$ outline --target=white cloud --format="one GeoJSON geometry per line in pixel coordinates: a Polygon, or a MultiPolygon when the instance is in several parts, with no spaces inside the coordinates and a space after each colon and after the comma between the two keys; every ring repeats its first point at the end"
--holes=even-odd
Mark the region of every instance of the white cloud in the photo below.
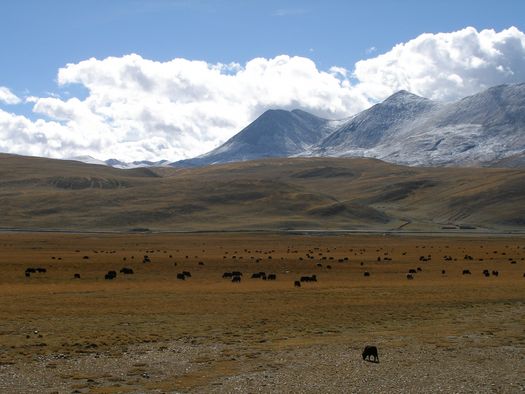
{"type": "Polygon", "coordinates": [[[0,86],[0,102],[2,102],[6,104],[17,104],[21,102],[20,98],[19,98],[8,89],[8,88],[0,86]]]}
{"type": "Polygon", "coordinates": [[[88,89],[89,95],[82,102],[76,98],[64,100],[53,97],[34,99],[34,111],[66,126],[72,133],[88,140],[96,138],[102,144],[103,140],[111,141],[107,148],[99,151],[83,151],[78,153],[104,158],[115,157],[126,160],[167,158],[173,160],[205,153],[230,137],[267,109],[300,107],[322,116],[333,117],[346,117],[349,111],[357,111],[369,104],[365,98],[354,95],[345,85],[342,68],[335,68],[329,72],[320,71],[310,59],[300,57],[278,56],[272,59],[256,58],[242,66],[238,64],[209,64],[205,62],[177,59],[167,62],[155,62],[134,54],[121,57],[111,57],[103,60],[89,59],[76,64],[70,64],[59,70],[58,81],[60,85],[76,83],[81,84],[88,89]]]}
{"type": "Polygon", "coordinates": [[[372,99],[380,100],[399,90],[404,89],[426,97],[441,100],[454,100],[480,91],[494,85],[525,81],[525,34],[514,27],[499,32],[489,29],[478,32],[475,28],[470,27],[451,33],[423,34],[414,39],[396,46],[386,53],[370,59],[357,62],[355,67],[354,76],[359,82],[357,88],[370,95],[372,99]]]}
{"type": "MultiPolygon", "coordinates": [[[[256,58],[245,63],[217,64],[179,59],[163,62],[152,61],[135,54],[98,60],[93,58],[63,67],[58,71],[58,81],[61,88],[71,84],[81,84],[89,91],[86,98],[60,99],[57,95],[25,98],[26,102],[33,103],[33,111],[43,118],[35,121],[0,110],[0,151],[56,157],[90,155],[102,159],[115,158],[127,161],[137,160],[182,159],[204,153],[225,141],[267,109],[274,108],[301,108],[323,117],[341,118],[355,113],[401,89],[435,99],[454,100],[500,83],[525,81],[525,35],[516,28],[496,32],[492,30],[476,31],[473,27],[451,33],[424,34],[410,41],[397,45],[388,52],[357,63],[352,71],[335,66],[326,71],[319,70],[313,60],[303,57],[278,56],[270,59],[256,58]]],[[[5,99],[10,90],[0,90],[0,100],[14,102],[13,97],[5,99]]]]}

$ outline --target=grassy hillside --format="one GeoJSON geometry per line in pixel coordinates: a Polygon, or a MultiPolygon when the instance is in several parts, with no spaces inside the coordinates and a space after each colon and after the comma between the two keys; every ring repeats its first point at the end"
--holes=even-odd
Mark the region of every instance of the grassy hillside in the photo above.
{"type": "Polygon", "coordinates": [[[525,170],[484,168],[417,168],[398,166],[371,159],[319,158],[274,159],[189,169],[174,169],[168,168],[124,170],[76,162],[8,155],[0,155],[0,228],[42,228],[92,230],[129,230],[140,228],[156,230],[310,229],[374,229],[439,230],[444,226],[459,225],[498,230],[523,228],[525,224],[525,170]]]}

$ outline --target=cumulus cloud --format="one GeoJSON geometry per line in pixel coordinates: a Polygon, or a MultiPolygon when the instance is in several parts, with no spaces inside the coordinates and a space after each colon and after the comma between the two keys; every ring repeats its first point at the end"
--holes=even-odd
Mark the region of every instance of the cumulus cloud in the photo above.
{"type": "Polygon", "coordinates": [[[6,104],[17,104],[21,102],[20,98],[19,98],[8,89],[8,88],[0,86],[0,102],[2,102],[6,104]]]}
{"type": "Polygon", "coordinates": [[[101,60],[92,58],[76,64],[69,64],[58,71],[59,85],[80,84],[88,89],[89,95],[82,101],[76,98],[62,100],[55,97],[34,98],[34,111],[66,126],[71,133],[97,142],[96,146],[103,146],[105,142],[111,142],[104,151],[89,152],[94,146],[89,145],[82,153],[104,158],[111,157],[154,160],[159,158],[178,159],[193,156],[210,150],[230,137],[267,109],[300,107],[325,117],[343,117],[368,105],[366,99],[348,90],[343,68],[335,68],[327,72],[319,71],[314,62],[302,57],[278,56],[272,59],[256,58],[244,64],[210,64],[205,62],[176,59],[166,62],[156,62],[133,54],[121,57],[112,57],[101,60]]]}
{"type": "Polygon", "coordinates": [[[492,86],[505,83],[525,82],[525,34],[514,27],[499,32],[489,29],[478,32],[475,28],[470,27],[451,33],[423,34],[412,40],[397,45],[388,52],[374,58],[356,62],[354,76],[358,82],[356,88],[368,94],[372,100],[380,100],[397,91],[404,89],[425,97],[441,100],[454,100],[475,93],[492,86]]]}
{"type": "MultiPolygon", "coordinates": [[[[164,62],[149,60],[135,54],[101,59],[93,58],[65,66],[58,71],[58,87],[66,89],[69,84],[80,84],[89,91],[85,98],[62,99],[58,96],[25,98],[33,105],[33,111],[43,119],[35,121],[0,110],[0,151],[58,157],[89,155],[102,159],[115,158],[126,161],[139,160],[178,160],[207,152],[235,134],[264,111],[271,108],[301,108],[326,118],[343,118],[364,109],[403,88],[426,97],[442,100],[454,100],[501,83],[525,81],[525,34],[513,27],[499,32],[467,28],[453,33],[423,34],[373,58],[357,62],[353,71],[335,65],[324,72],[309,58],[284,55],[269,59],[256,58],[244,63],[216,64],[179,58],[164,62]]],[[[21,101],[7,89],[0,87],[0,101],[15,104],[21,101]]]]}

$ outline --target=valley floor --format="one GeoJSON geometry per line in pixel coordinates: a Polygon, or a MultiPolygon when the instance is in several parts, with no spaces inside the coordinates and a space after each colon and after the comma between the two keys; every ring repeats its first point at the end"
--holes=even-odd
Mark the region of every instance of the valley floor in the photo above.
{"type": "Polygon", "coordinates": [[[273,392],[277,393],[362,392],[398,393],[417,392],[524,392],[525,384],[525,237],[381,235],[185,234],[106,234],[2,233],[0,243],[0,393],[84,393],[273,392]],[[379,348],[380,363],[362,361],[361,350],[369,343],[379,348]],[[276,273],[277,280],[250,279],[252,272],[276,273]],[[224,272],[242,271],[241,283],[222,278],[224,272]],[[294,287],[294,281],[316,274],[317,282],[301,282],[301,287],[294,287]],[[27,267],[45,268],[47,272],[24,274],[27,267]],[[114,280],[103,279],[108,270],[118,271],[114,280]],[[175,277],[184,270],[192,273],[184,281],[175,277]],[[132,268],[134,273],[126,275],[119,272],[122,267],[132,268]],[[409,269],[415,270],[412,280],[406,279],[409,269]],[[489,269],[488,278],[481,272],[489,269]]]}

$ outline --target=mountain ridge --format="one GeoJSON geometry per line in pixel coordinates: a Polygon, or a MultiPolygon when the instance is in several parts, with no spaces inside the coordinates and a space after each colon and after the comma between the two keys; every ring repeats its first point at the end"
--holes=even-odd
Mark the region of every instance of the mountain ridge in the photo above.
{"type": "MultiPolygon", "coordinates": [[[[300,110],[269,110],[218,148],[196,158],[170,163],[175,167],[188,167],[258,159],[268,157],[362,157],[377,158],[392,163],[413,166],[491,166],[506,165],[506,158],[517,157],[525,152],[525,83],[519,84],[499,85],[452,103],[442,103],[418,96],[405,90],[398,91],[383,101],[349,118],[337,121],[324,119],[300,110]]],[[[514,160],[511,164],[520,166],[521,160],[514,160]]]]}

